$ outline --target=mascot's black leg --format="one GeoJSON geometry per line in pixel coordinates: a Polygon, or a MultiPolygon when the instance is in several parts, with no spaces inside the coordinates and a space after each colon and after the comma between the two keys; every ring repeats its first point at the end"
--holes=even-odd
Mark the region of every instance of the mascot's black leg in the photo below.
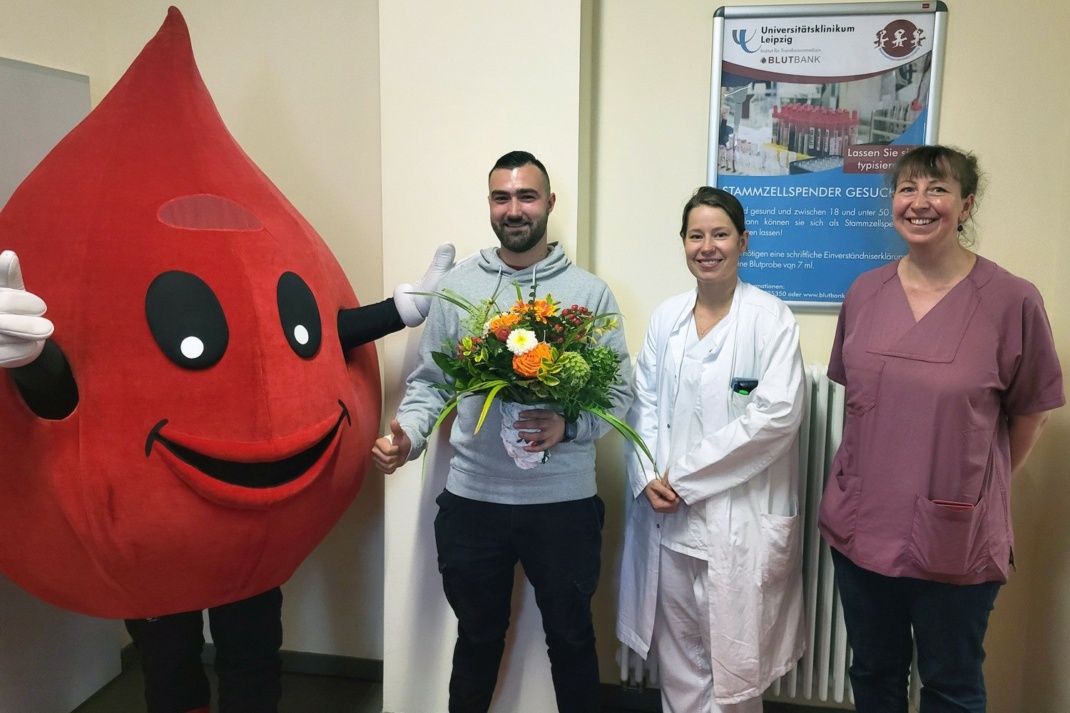
{"type": "Polygon", "coordinates": [[[281,694],[281,659],[279,653],[282,643],[281,607],[282,601],[281,589],[277,587],[256,596],[209,610],[209,623],[216,649],[215,670],[219,678],[219,713],[276,713],[281,694]]]}
{"type": "Polygon", "coordinates": [[[145,696],[148,713],[184,713],[207,707],[209,703],[210,687],[201,659],[204,642],[202,613],[195,611],[149,619],[125,620],[126,627],[139,654],[145,681],[145,696]]]}

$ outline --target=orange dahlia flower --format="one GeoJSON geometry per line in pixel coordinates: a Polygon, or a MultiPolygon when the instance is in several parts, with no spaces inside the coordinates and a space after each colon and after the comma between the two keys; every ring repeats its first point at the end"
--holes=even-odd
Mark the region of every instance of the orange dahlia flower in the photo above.
{"type": "Polygon", "coordinates": [[[504,313],[492,319],[488,326],[488,331],[493,333],[503,329],[508,329],[518,324],[521,318],[520,315],[512,313],[504,313]]]}

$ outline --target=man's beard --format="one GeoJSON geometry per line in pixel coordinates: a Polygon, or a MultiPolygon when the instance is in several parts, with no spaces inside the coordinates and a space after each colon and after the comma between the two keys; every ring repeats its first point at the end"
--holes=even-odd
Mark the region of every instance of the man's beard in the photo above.
{"type": "Polygon", "coordinates": [[[545,225],[530,220],[519,224],[502,223],[493,225],[493,229],[499,240],[502,247],[514,253],[524,253],[531,249],[541,241],[545,235],[545,225]],[[507,230],[511,227],[516,227],[523,224],[528,230],[519,232],[507,230]]]}

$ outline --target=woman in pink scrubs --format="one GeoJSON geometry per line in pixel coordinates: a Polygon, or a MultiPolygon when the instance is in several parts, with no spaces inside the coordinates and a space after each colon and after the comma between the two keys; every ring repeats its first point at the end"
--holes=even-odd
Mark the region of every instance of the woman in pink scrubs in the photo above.
{"type": "Polygon", "coordinates": [[[984,636],[993,602],[1013,560],[1009,500],[1011,477],[1023,464],[1051,410],[1065,404],[1061,371],[1041,296],[1033,285],[964,247],[962,235],[974,207],[980,177],[975,157],[944,146],[921,146],[903,155],[891,172],[893,223],[909,248],[904,258],[859,276],[843,301],[828,372],[831,379],[847,386],[847,412],[842,442],[834,461],[821,505],[820,529],[832,550],[853,658],[850,673],[858,712],[907,713],[907,678],[915,645],[922,684],[921,713],[985,710],[986,700],[982,669],[984,636]]]}

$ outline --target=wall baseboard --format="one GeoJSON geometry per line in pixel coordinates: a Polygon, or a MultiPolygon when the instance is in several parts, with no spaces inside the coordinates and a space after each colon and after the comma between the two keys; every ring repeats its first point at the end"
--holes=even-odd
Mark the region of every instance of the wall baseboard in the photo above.
{"type": "MultiPolygon", "coordinates": [[[[383,664],[381,660],[283,650],[280,654],[282,659],[282,669],[286,673],[329,676],[371,682],[383,682],[383,664]]],[[[606,710],[621,711],[633,711],[637,713],[662,713],[661,698],[659,689],[625,687],[618,684],[602,683],[601,688],[601,704],[606,710]]],[[[766,713],[825,713],[827,709],[765,701],[766,713]]],[[[121,665],[124,670],[138,664],[138,653],[131,642],[121,650],[121,665]]],[[[215,645],[207,643],[202,654],[202,661],[207,665],[213,665],[215,657],[215,645]]]]}
{"type": "MultiPolygon", "coordinates": [[[[284,650],[280,652],[283,672],[290,673],[330,676],[365,681],[381,682],[383,678],[383,663],[379,660],[284,650]]],[[[608,709],[641,713],[659,713],[661,709],[660,693],[655,689],[635,689],[613,684],[602,684],[601,697],[603,706],[608,709]]],[[[138,664],[139,654],[132,643],[122,648],[121,655],[121,665],[124,670],[138,664]]],[[[214,644],[206,643],[201,660],[207,665],[213,665],[216,651],[214,644]]]]}
{"type": "MultiPolygon", "coordinates": [[[[366,659],[344,656],[282,650],[280,654],[282,661],[282,670],[287,673],[330,676],[366,681],[382,682],[383,678],[383,664],[381,660],[366,659]]],[[[121,650],[121,665],[124,670],[137,662],[139,658],[137,650],[131,642],[121,650]]],[[[216,650],[214,644],[206,643],[202,655],[202,660],[207,666],[214,663],[216,650]]]]}

